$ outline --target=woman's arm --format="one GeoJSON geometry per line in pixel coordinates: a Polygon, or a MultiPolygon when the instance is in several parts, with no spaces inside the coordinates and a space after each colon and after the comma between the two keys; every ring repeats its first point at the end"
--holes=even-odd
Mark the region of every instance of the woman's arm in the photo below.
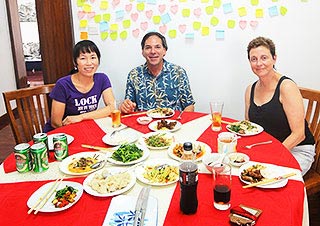
{"type": "Polygon", "coordinates": [[[63,114],[64,116],[65,108],[65,103],[60,102],[53,99],[52,101],[51,114],[51,125],[53,128],[57,128],[62,126],[63,114]]]}
{"type": "Polygon", "coordinates": [[[245,119],[248,120],[249,120],[249,113],[250,101],[250,97],[251,89],[252,85],[250,85],[246,88],[245,95],[245,119]]]}
{"type": "Polygon", "coordinates": [[[305,136],[305,121],[303,100],[297,85],[293,81],[289,80],[284,80],[280,88],[280,102],[282,103],[285,114],[286,114],[291,131],[291,134],[283,141],[283,145],[287,147],[290,150],[302,141],[304,140],[305,136]]]}

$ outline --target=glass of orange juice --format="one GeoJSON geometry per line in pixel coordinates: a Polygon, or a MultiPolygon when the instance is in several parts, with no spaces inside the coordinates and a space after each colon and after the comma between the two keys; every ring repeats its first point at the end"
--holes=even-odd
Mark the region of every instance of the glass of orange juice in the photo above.
{"type": "Polygon", "coordinates": [[[121,126],[121,114],[120,107],[121,101],[116,101],[115,99],[114,105],[114,109],[111,113],[112,123],[112,127],[116,128],[121,126]]]}
{"type": "Polygon", "coordinates": [[[213,101],[211,102],[210,103],[210,108],[212,119],[212,130],[215,131],[220,131],[222,129],[221,124],[222,116],[222,112],[224,104],[222,101],[213,101]]]}

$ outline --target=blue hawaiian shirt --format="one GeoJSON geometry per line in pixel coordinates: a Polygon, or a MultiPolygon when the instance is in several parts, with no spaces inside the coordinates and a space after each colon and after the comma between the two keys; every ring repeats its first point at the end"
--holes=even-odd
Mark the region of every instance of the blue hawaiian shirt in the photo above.
{"type": "Polygon", "coordinates": [[[169,107],[175,110],[184,110],[187,106],[196,104],[191,92],[189,81],[185,70],[179,66],[168,62],[164,60],[163,68],[160,74],[157,76],[152,75],[149,71],[146,63],[135,68],[129,72],[127,80],[126,93],[125,98],[129,99],[137,104],[137,110],[147,110],[159,107],[169,107]]]}

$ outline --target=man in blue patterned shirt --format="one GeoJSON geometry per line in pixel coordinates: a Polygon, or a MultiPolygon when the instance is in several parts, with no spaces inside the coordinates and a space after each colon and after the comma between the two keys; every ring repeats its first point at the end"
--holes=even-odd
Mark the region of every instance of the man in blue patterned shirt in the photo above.
{"type": "Polygon", "coordinates": [[[170,63],[163,59],[168,48],[165,37],[157,32],[150,32],[145,35],[141,41],[142,53],[146,60],[146,63],[135,68],[129,72],[127,80],[125,100],[121,106],[121,111],[124,113],[128,113],[139,110],[139,111],[152,109],[159,107],[169,107],[175,110],[194,111],[194,106],[195,102],[192,95],[188,78],[185,70],[180,66],[170,63]]]}

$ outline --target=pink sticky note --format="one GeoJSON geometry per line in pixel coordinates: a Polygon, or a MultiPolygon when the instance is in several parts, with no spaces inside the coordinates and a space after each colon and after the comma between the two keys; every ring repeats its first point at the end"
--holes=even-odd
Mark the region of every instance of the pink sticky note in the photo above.
{"type": "Polygon", "coordinates": [[[146,16],[148,19],[152,19],[151,18],[153,14],[153,11],[151,10],[147,10],[146,12],[146,16]]]}
{"type": "Polygon", "coordinates": [[[137,27],[137,29],[134,29],[132,32],[132,34],[136,39],[139,35],[140,31],[137,27]]]}
{"type": "Polygon", "coordinates": [[[132,4],[128,4],[124,6],[126,7],[125,8],[126,12],[130,12],[132,9],[132,4]]]}
{"type": "Polygon", "coordinates": [[[148,22],[141,22],[140,24],[140,28],[144,31],[148,28],[148,22]]]}
{"type": "Polygon", "coordinates": [[[162,13],[165,11],[166,7],[166,5],[164,4],[162,4],[158,6],[159,12],[162,13]]]}
{"type": "Polygon", "coordinates": [[[181,24],[181,26],[180,24],[178,28],[181,33],[184,33],[186,30],[186,25],[185,24],[181,24]]]}
{"type": "Polygon", "coordinates": [[[240,22],[239,20],[239,25],[242,30],[244,30],[245,29],[247,25],[247,21],[241,20],[240,22]]]}
{"type": "Polygon", "coordinates": [[[131,18],[134,22],[137,21],[139,15],[137,14],[139,13],[132,13],[131,16],[131,18]]]}
{"type": "Polygon", "coordinates": [[[194,10],[194,14],[196,17],[200,17],[201,13],[201,8],[197,8],[194,10]]]}
{"type": "Polygon", "coordinates": [[[78,11],[77,16],[78,14],[78,19],[83,19],[86,13],[83,11],[78,11]]]}
{"type": "Polygon", "coordinates": [[[163,34],[165,34],[167,30],[167,26],[165,25],[163,25],[159,27],[159,31],[163,34]]]}
{"type": "Polygon", "coordinates": [[[258,25],[258,21],[250,21],[250,26],[251,26],[254,31],[258,25]]]}
{"type": "Polygon", "coordinates": [[[178,11],[178,5],[173,5],[170,7],[170,11],[174,14],[176,14],[178,11]]]}

